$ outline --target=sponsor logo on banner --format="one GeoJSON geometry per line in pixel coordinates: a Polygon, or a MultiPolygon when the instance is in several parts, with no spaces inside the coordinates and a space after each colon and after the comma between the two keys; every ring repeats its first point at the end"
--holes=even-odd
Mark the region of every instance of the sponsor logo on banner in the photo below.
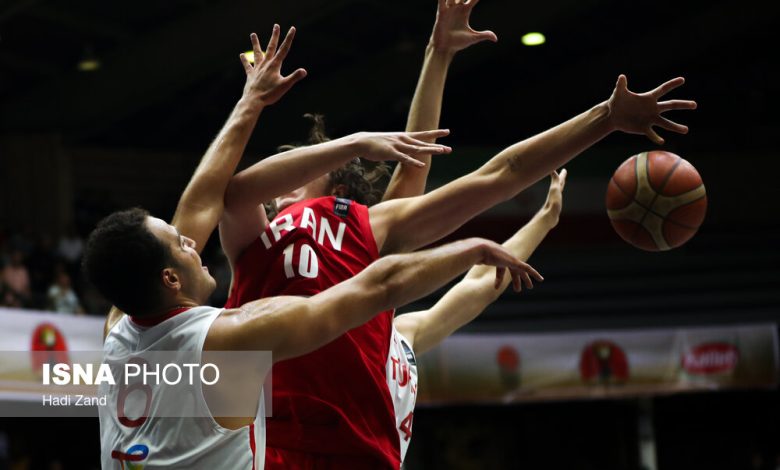
{"type": "Polygon", "coordinates": [[[499,367],[500,379],[502,386],[507,390],[516,390],[520,385],[520,368],[521,360],[518,352],[513,346],[504,345],[497,350],[496,357],[496,361],[499,367]]]}
{"type": "Polygon", "coordinates": [[[626,382],[629,377],[629,366],[626,354],[616,343],[606,340],[597,340],[585,346],[581,354],[580,361],[580,372],[582,380],[587,383],[597,385],[618,384],[626,382]]]}
{"type": "Polygon", "coordinates": [[[67,346],[64,335],[57,327],[50,323],[42,323],[34,329],[31,340],[32,366],[35,372],[40,373],[44,363],[59,363],[68,364],[70,363],[67,351],[67,346]],[[48,354],[41,354],[41,352],[48,352],[48,354]]]}
{"type": "Polygon", "coordinates": [[[731,344],[722,342],[713,342],[698,345],[684,354],[682,357],[682,368],[688,373],[694,375],[705,375],[726,373],[734,370],[739,360],[739,351],[737,347],[731,344]]]}

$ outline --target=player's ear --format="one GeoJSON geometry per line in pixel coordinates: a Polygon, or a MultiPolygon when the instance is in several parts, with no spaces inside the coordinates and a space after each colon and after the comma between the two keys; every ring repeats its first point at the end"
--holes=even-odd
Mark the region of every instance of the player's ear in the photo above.
{"type": "Polygon", "coordinates": [[[166,268],[161,271],[161,276],[163,284],[166,289],[171,289],[177,291],[181,290],[181,279],[180,277],[173,268],[166,268]]]}
{"type": "Polygon", "coordinates": [[[347,193],[347,186],[344,184],[336,184],[333,189],[331,194],[338,197],[345,197],[347,193]]]}

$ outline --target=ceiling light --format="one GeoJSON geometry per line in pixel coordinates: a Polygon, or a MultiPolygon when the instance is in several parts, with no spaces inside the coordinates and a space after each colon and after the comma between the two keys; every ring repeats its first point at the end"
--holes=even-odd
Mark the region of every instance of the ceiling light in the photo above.
{"type": "Polygon", "coordinates": [[[84,72],[89,72],[94,71],[99,69],[101,64],[98,60],[93,58],[91,59],[86,58],[82,60],[77,64],[77,70],[84,72]]]}
{"type": "Polygon", "coordinates": [[[539,45],[544,44],[546,40],[545,36],[541,33],[537,32],[532,32],[526,34],[522,36],[522,43],[527,46],[535,46],[539,45]]]}

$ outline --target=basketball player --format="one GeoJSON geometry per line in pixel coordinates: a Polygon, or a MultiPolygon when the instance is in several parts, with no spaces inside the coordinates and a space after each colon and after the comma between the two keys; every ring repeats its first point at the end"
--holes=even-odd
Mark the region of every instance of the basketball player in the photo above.
{"type": "MultiPolygon", "coordinates": [[[[257,35],[253,33],[251,39],[256,65],[252,65],[244,54],[239,55],[247,76],[247,81],[242,96],[225,125],[207,151],[179,202],[172,223],[181,233],[194,241],[199,254],[222,215],[225,187],[237,166],[261,112],[265,106],[275,103],[298,81],[306,76],[305,69],[299,69],[284,78],[280,73],[282,62],[288,53],[295,35],[295,27],[291,29],[276,53],[280,30],[275,24],[266,53],[262,51],[257,35]]],[[[268,200],[294,189],[320,175],[338,168],[352,160],[356,152],[370,161],[393,160],[406,163],[410,167],[424,166],[423,157],[430,159],[430,154],[443,154],[452,151],[448,146],[427,143],[448,134],[446,130],[424,132],[380,133],[363,132],[344,137],[330,146],[321,146],[315,152],[308,148],[277,155],[260,162],[253,173],[253,183],[265,188],[256,194],[268,200]]],[[[112,309],[107,318],[104,335],[123,315],[120,309],[112,309]]]]}
{"type": "MultiPolygon", "coordinates": [[[[403,305],[430,293],[475,264],[484,263],[511,270],[516,285],[532,268],[516,260],[498,245],[486,240],[469,239],[426,251],[382,258],[352,278],[309,298],[288,296],[261,299],[236,309],[221,309],[203,306],[217,284],[202,264],[192,240],[180,234],[174,227],[138,208],[111,214],[100,223],[90,237],[84,260],[89,278],[110,301],[130,315],[122,318],[110,331],[105,341],[104,352],[109,357],[134,355],[149,351],[272,351],[274,360],[283,360],[313,351],[368,320],[377,312],[403,305]],[[119,268],[127,271],[113,280],[110,273],[119,268]],[[135,281],[126,285],[122,279],[129,276],[135,281]]],[[[108,392],[109,405],[100,407],[102,463],[104,469],[119,468],[143,455],[144,468],[262,468],[264,456],[264,417],[260,406],[256,417],[248,418],[173,419],[150,416],[128,418],[124,416],[120,387],[112,387],[108,392]]],[[[252,396],[258,403],[262,381],[242,380],[229,385],[231,395],[252,396]]],[[[194,403],[195,409],[207,412],[209,400],[200,398],[194,403]]],[[[150,397],[151,410],[159,405],[150,397]]]]}
{"type": "MultiPolygon", "coordinates": [[[[408,313],[395,317],[389,360],[387,364],[387,379],[394,406],[402,462],[408,448],[412,434],[413,412],[417,395],[418,375],[416,357],[435,347],[458,329],[471,321],[484,311],[487,306],[496,300],[508,285],[504,281],[497,290],[491,272],[476,266],[470,270],[464,279],[454,286],[429,310],[408,313]]],[[[567,174],[565,169],[559,174],[553,171],[547,198],[543,206],[526,225],[502,245],[518,259],[527,260],[548,233],[557,225],[562,207],[562,196],[567,174]]]]}
{"type": "MultiPolygon", "coordinates": [[[[269,350],[277,361],[310,352],[371,318],[377,312],[407,303],[432,291],[475,264],[484,263],[496,266],[496,284],[508,268],[516,285],[531,282],[528,273],[540,277],[531,267],[514,259],[499,245],[485,240],[470,239],[423,252],[384,258],[353,278],[309,298],[295,297],[267,298],[230,310],[202,306],[215,287],[215,282],[201,262],[196,241],[182,234],[177,226],[170,225],[138,208],[117,212],[105,218],[91,234],[85,251],[84,266],[87,277],[117,308],[129,313],[109,329],[104,346],[105,354],[112,357],[154,351],[269,350]]],[[[256,416],[245,418],[166,419],[154,416],[124,417],[118,387],[108,390],[110,405],[100,408],[102,468],[118,468],[138,464],[147,468],[263,468],[264,455],[264,425],[261,405],[256,416]]],[[[220,216],[224,191],[230,176],[219,156],[231,163],[241,154],[261,108],[278,100],[302,74],[281,77],[278,70],[295,34],[292,28],[277,52],[279,29],[276,25],[265,58],[258,53],[259,62],[254,68],[243,59],[248,77],[244,95],[217,139],[203,159],[181,199],[174,220],[201,238],[204,243],[220,216]]],[[[259,404],[261,382],[245,381],[229,384],[234,391],[245,388],[241,395],[253,395],[259,404]]],[[[388,149],[399,143],[398,135],[381,135],[388,149]]],[[[193,406],[208,413],[208,399],[199,396],[193,406]]],[[[442,146],[415,142],[429,152],[442,146]]],[[[149,397],[151,410],[159,398],[149,397]]],[[[253,45],[259,50],[257,36],[252,36],[253,45]]]]}
{"type": "MultiPolygon", "coordinates": [[[[680,78],[669,81],[652,91],[638,95],[628,90],[626,77],[621,75],[610,98],[568,121],[545,132],[506,148],[477,170],[423,196],[385,201],[370,208],[349,201],[359,196],[361,184],[333,180],[327,174],[276,200],[280,212],[270,224],[259,204],[265,201],[257,194],[262,188],[253,182],[255,167],[235,175],[226,194],[226,210],[220,230],[223,247],[232,265],[234,278],[228,308],[262,297],[285,294],[312,295],[355,274],[381,255],[415,250],[445,236],[482,211],[513,196],[614,131],[647,135],[654,143],[664,142],[651,127],[655,125],[682,134],[688,129],[661,116],[664,111],[696,108],[693,101],[675,100],[658,102],[659,98],[685,82],[680,78]]],[[[393,314],[389,310],[313,354],[274,366],[274,417],[269,420],[268,468],[327,458],[337,467],[340,456],[363,456],[365,468],[399,468],[400,458],[393,408],[385,382],[393,314]]],[[[333,146],[341,145],[333,141],[322,145],[333,146]]]]}

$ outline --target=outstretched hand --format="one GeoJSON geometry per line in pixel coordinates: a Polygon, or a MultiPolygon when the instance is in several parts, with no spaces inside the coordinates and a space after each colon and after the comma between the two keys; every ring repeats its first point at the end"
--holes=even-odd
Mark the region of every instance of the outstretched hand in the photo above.
{"type": "Polygon", "coordinates": [[[619,130],[631,134],[644,134],[657,145],[662,145],[665,141],[654,131],[653,126],[657,126],[670,131],[683,134],[688,133],[688,127],[672,121],[662,116],[661,113],[672,110],[691,109],[696,109],[697,105],[695,101],[685,100],[671,100],[659,102],[660,98],[685,82],[684,78],[680,77],[668,81],[651,91],[639,94],[631,92],[627,87],[627,79],[625,75],[620,75],[612,95],[607,103],[610,121],[615,130],[619,130]]]}
{"type": "Polygon", "coordinates": [[[452,149],[448,146],[429,142],[445,136],[449,134],[449,130],[434,130],[430,131],[377,133],[373,132],[362,132],[354,135],[360,157],[372,161],[396,161],[424,168],[425,164],[418,159],[432,154],[443,154],[450,153],[452,149]]]}
{"type": "Polygon", "coordinates": [[[265,105],[270,105],[276,102],[297,82],[306,76],[306,71],[300,67],[288,76],[282,76],[280,71],[282,64],[290,49],[296,30],[292,26],[281,44],[277,50],[280,34],[280,25],[274,25],[273,30],[266,52],[262,51],[257,33],[250,34],[254,57],[254,66],[244,53],[240,54],[240,59],[246,73],[247,78],[243,94],[253,96],[265,105]]]}
{"type": "Polygon", "coordinates": [[[508,270],[512,278],[513,289],[518,292],[522,290],[522,285],[525,284],[526,288],[533,289],[533,283],[531,276],[535,279],[540,282],[544,280],[540,273],[535,270],[532,266],[516,258],[504,247],[492,241],[483,240],[483,257],[479,264],[482,264],[496,267],[496,273],[495,288],[500,288],[506,271],[508,270]]]}
{"type": "Polygon", "coordinates": [[[497,36],[491,31],[475,31],[469,24],[470,14],[479,0],[438,0],[438,7],[436,19],[430,42],[435,49],[448,52],[456,52],[477,43],[487,40],[497,43],[497,36]]]}

